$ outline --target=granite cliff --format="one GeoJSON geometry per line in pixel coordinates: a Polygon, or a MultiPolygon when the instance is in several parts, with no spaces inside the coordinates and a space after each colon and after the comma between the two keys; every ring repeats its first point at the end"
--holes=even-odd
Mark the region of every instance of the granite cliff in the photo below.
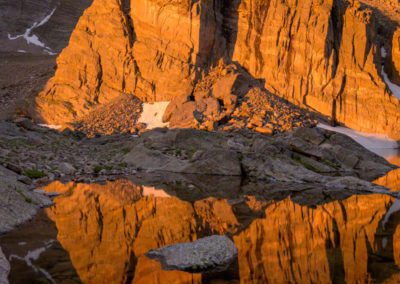
{"type": "Polygon", "coordinates": [[[400,133],[396,125],[399,119],[400,104],[384,77],[381,65],[385,64],[391,81],[397,82],[395,68],[398,64],[398,33],[393,33],[398,23],[396,16],[391,17],[384,7],[396,7],[388,2],[381,6],[374,1],[366,2],[333,0],[315,1],[255,1],[251,0],[237,1],[191,1],[187,0],[175,1],[136,0],[126,1],[115,0],[109,1],[95,0],[90,8],[85,11],[71,37],[69,45],[59,56],[57,73],[37,99],[39,117],[50,123],[60,123],[71,122],[89,113],[94,106],[106,103],[126,94],[132,94],[144,101],[165,101],[184,95],[190,96],[198,83],[218,61],[233,62],[245,68],[251,76],[261,81],[266,90],[304,108],[321,113],[352,128],[373,132],[386,133],[396,139],[400,139],[400,133]],[[385,58],[381,55],[385,52],[391,53],[385,58]]]}

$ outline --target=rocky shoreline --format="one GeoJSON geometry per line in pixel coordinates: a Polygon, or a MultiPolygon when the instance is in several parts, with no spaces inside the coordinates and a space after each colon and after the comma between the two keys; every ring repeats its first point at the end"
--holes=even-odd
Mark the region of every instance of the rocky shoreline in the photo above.
{"type": "Polygon", "coordinates": [[[369,181],[384,175],[395,167],[381,157],[369,151],[347,136],[318,128],[299,128],[294,131],[271,136],[246,129],[229,132],[223,131],[204,131],[193,129],[174,129],[160,128],[144,132],[139,135],[121,134],[89,138],[80,132],[67,129],[61,132],[36,125],[26,119],[19,119],[13,122],[0,121],[0,165],[15,173],[18,181],[34,188],[55,180],[71,180],[81,182],[101,182],[113,176],[131,175],[141,171],[162,171],[189,174],[239,176],[266,181],[286,181],[307,182],[329,180],[338,177],[354,177],[369,181]]]}
{"type": "MultiPolygon", "coordinates": [[[[126,177],[139,185],[148,186],[163,184],[164,189],[174,191],[178,185],[185,197],[200,199],[204,196],[231,195],[230,204],[243,204],[242,194],[263,198],[263,194],[281,199],[291,195],[293,202],[308,206],[339,200],[355,194],[383,194],[399,197],[398,193],[370,182],[397,168],[381,157],[369,151],[347,136],[316,127],[306,127],[279,134],[269,135],[246,129],[231,131],[205,131],[194,129],[178,129],[158,128],[142,132],[138,135],[118,134],[89,138],[82,133],[67,128],[61,132],[36,125],[27,119],[18,119],[11,122],[0,121],[0,178],[3,182],[0,192],[0,235],[31,219],[40,208],[52,206],[51,196],[64,193],[45,186],[54,181],[71,182],[78,184],[103,184],[126,177]],[[208,184],[212,185],[221,192],[210,191],[208,184]]],[[[214,263],[203,262],[194,256],[189,265],[185,261],[169,265],[164,255],[152,251],[152,257],[157,257],[168,270],[183,267],[189,271],[220,269],[219,263],[211,252],[207,251],[205,257],[214,263]]],[[[7,275],[7,262],[0,258],[0,273],[7,275]]],[[[196,244],[176,244],[197,253],[196,244]]],[[[236,256],[232,246],[232,254],[221,262],[227,264],[236,256]]],[[[168,262],[180,257],[168,256],[168,262]]]]}
{"type": "Polygon", "coordinates": [[[303,185],[310,184],[319,186],[324,190],[345,190],[365,192],[386,192],[385,188],[369,183],[396,168],[384,159],[369,151],[346,136],[318,128],[299,128],[293,131],[272,136],[246,130],[229,132],[221,131],[210,132],[192,129],[173,129],[161,128],[144,132],[140,135],[117,134],[89,139],[79,132],[67,129],[62,132],[38,126],[25,119],[20,119],[13,122],[0,121],[0,172],[4,185],[1,192],[3,205],[0,214],[1,223],[0,232],[4,232],[32,217],[40,207],[52,205],[49,196],[37,189],[55,180],[88,183],[102,183],[124,176],[158,173],[164,176],[178,174],[211,175],[217,177],[233,177],[267,184],[277,182],[303,185]]]}

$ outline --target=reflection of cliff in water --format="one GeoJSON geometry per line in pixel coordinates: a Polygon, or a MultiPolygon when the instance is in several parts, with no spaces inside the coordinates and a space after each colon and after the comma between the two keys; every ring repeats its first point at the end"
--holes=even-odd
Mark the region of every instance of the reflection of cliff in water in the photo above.
{"type": "MultiPolygon", "coordinates": [[[[393,282],[400,281],[400,232],[398,226],[400,219],[395,199],[385,195],[354,195],[337,192],[323,193],[309,186],[281,184],[269,185],[240,184],[240,180],[222,179],[217,178],[209,180],[197,177],[165,181],[154,176],[150,179],[120,180],[103,185],[65,184],[55,182],[45,189],[64,193],[55,199],[56,205],[46,210],[47,215],[55,224],[58,230],[57,239],[69,256],[76,273],[83,283],[200,283],[217,277],[231,281],[235,279],[245,283],[342,283],[393,282]],[[238,260],[228,273],[218,275],[192,274],[174,271],[162,271],[159,263],[143,256],[148,250],[175,243],[191,241],[210,234],[227,234],[232,237],[239,250],[238,260]]],[[[10,254],[8,242],[3,238],[0,242],[6,253],[10,254]]]]}

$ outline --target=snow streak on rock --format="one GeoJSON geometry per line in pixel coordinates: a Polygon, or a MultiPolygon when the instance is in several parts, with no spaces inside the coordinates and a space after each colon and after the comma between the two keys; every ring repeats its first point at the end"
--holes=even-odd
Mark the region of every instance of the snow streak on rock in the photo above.
{"type": "Polygon", "coordinates": [[[49,14],[38,23],[38,22],[33,23],[33,24],[30,28],[26,29],[25,33],[20,35],[15,36],[11,36],[8,32],[8,39],[11,40],[15,40],[20,38],[24,38],[29,46],[31,44],[44,48],[43,52],[50,55],[54,55],[57,53],[54,53],[50,47],[48,47],[42,42],[40,40],[35,34],[32,34],[32,30],[41,26],[42,26],[48,22],[54,13],[56,9],[55,7],[49,14]]]}

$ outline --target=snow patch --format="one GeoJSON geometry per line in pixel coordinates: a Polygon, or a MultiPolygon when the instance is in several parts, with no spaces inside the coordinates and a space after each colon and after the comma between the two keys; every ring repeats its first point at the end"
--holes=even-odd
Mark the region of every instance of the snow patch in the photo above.
{"type": "MultiPolygon", "coordinates": [[[[391,82],[389,78],[387,73],[384,70],[384,66],[382,66],[382,74],[384,81],[390,90],[396,98],[400,99],[400,86],[397,85],[391,82]]],[[[387,53],[384,47],[381,47],[381,54],[382,58],[386,58],[387,57],[387,53]]]]}
{"type": "Polygon", "coordinates": [[[381,50],[381,54],[382,58],[386,58],[387,57],[387,53],[384,47],[382,45],[381,50]]]}
{"type": "Polygon", "coordinates": [[[41,26],[48,22],[53,15],[56,9],[55,7],[47,16],[38,23],[38,22],[33,23],[33,24],[30,28],[26,29],[25,33],[20,35],[15,36],[11,36],[8,32],[8,39],[11,40],[15,40],[19,38],[24,38],[29,46],[31,44],[44,48],[44,52],[48,54],[54,55],[56,53],[53,53],[51,48],[47,47],[43,42],[42,43],[36,35],[32,34],[32,30],[41,26]]]}
{"type": "Polygon", "coordinates": [[[385,158],[399,155],[398,154],[398,146],[397,142],[391,139],[385,134],[376,134],[357,131],[349,128],[343,127],[333,127],[320,123],[317,126],[321,128],[340,133],[344,134],[348,136],[369,150],[375,153],[384,157],[385,158]]]}
{"type": "Polygon", "coordinates": [[[163,190],[161,189],[156,189],[155,187],[151,187],[143,186],[143,196],[152,196],[156,197],[165,198],[171,197],[170,195],[163,190]]]}
{"type": "Polygon", "coordinates": [[[48,128],[58,130],[62,128],[62,126],[60,125],[54,125],[42,124],[38,124],[39,126],[48,128]]]}
{"type": "Polygon", "coordinates": [[[27,53],[27,51],[23,50],[17,50],[18,53],[27,53]]]}
{"type": "Polygon", "coordinates": [[[139,118],[138,122],[145,123],[148,129],[152,129],[160,127],[168,127],[169,123],[164,123],[163,120],[163,116],[167,107],[169,103],[170,102],[157,102],[152,104],[146,103],[143,104],[143,111],[140,118],[139,118]]]}
{"type": "Polygon", "coordinates": [[[400,211],[400,199],[397,199],[397,200],[393,202],[391,206],[384,217],[383,221],[382,222],[382,227],[384,231],[385,229],[385,227],[391,216],[397,212],[400,211]]]}
{"type": "Polygon", "coordinates": [[[389,78],[387,73],[384,71],[384,67],[382,67],[382,75],[386,84],[390,90],[396,98],[400,99],[400,86],[397,85],[391,82],[389,78]]]}

